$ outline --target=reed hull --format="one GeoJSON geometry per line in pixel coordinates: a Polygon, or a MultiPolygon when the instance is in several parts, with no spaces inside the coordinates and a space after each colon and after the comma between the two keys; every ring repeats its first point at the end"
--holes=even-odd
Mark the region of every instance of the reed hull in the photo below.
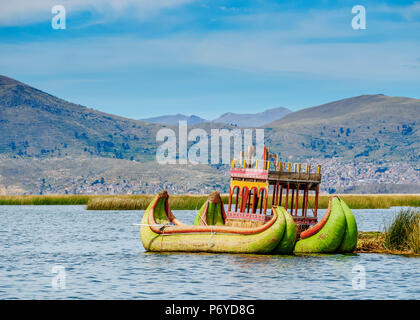
{"type": "Polygon", "coordinates": [[[356,249],[357,245],[358,233],[357,224],[354,216],[347,204],[342,200],[340,198],[340,203],[346,218],[346,228],[342,243],[338,249],[338,252],[347,253],[351,253],[356,249]]]}
{"type": "Polygon", "coordinates": [[[345,203],[337,197],[333,197],[330,201],[327,213],[319,223],[301,234],[302,239],[296,242],[294,250],[295,253],[338,253],[353,252],[357,243],[357,227],[355,219],[351,211],[345,203]]]}
{"type": "Polygon", "coordinates": [[[144,247],[147,251],[160,252],[203,252],[226,253],[270,253],[279,243],[283,236],[284,231],[286,227],[286,222],[283,214],[274,215],[272,219],[275,219],[268,228],[260,232],[252,234],[247,234],[251,229],[228,227],[224,226],[200,226],[180,224],[179,226],[169,227],[168,229],[184,228],[188,233],[176,233],[168,234],[155,232],[151,226],[150,228],[151,214],[162,218],[162,212],[157,213],[155,210],[164,210],[165,206],[161,203],[166,199],[157,195],[147,209],[143,217],[140,232],[141,240],[144,247]],[[244,233],[240,235],[241,229],[243,229],[244,233]],[[234,231],[238,233],[230,233],[234,231]]]}
{"type": "Polygon", "coordinates": [[[175,218],[170,210],[168,203],[168,197],[166,193],[157,195],[148,207],[143,216],[140,231],[141,240],[144,247],[147,251],[162,252],[195,252],[273,254],[312,253],[340,253],[353,252],[357,244],[357,228],[356,221],[349,207],[338,197],[331,198],[327,212],[319,223],[300,234],[301,239],[296,242],[297,234],[297,228],[292,216],[282,207],[274,206],[272,209],[273,217],[263,225],[242,227],[230,226],[226,225],[226,217],[221,200],[214,202],[207,200],[200,210],[193,225],[186,225],[175,218]],[[214,225],[209,225],[210,221],[214,225]]]}
{"type": "Polygon", "coordinates": [[[288,254],[292,253],[296,242],[297,227],[292,217],[288,211],[286,211],[284,207],[273,207],[273,210],[276,210],[279,215],[283,215],[286,221],[284,233],[282,239],[276,247],[272,252],[272,254],[288,254]]]}

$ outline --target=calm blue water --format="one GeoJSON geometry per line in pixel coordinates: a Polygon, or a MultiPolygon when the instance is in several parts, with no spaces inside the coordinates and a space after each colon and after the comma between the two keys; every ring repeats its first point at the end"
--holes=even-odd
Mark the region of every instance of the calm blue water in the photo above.
{"type": "MultiPolygon", "coordinates": [[[[61,299],[66,298],[89,299],[307,299],[420,299],[420,258],[400,256],[373,254],[308,256],[279,256],[212,254],[167,254],[145,253],[140,240],[138,227],[131,225],[140,221],[144,211],[86,211],[84,206],[0,206],[0,299],[61,299]],[[352,281],[359,273],[352,273],[352,268],[365,268],[365,289],[353,289],[352,281]],[[53,273],[53,268],[57,268],[65,272],[53,273]]],[[[360,230],[381,230],[398,210],[394,208],[387,210],[353,210],[360,230]]],[[[185,222],[192,222],[195,211],[174,211],[175,215],[185,222]]]]}

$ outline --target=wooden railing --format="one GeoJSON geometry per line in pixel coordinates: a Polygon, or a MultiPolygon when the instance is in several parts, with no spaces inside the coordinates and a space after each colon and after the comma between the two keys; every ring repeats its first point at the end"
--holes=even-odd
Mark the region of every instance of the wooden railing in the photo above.
{"type": "Polygon", "coordinates": [[[251,169],[263,171],[272,171],[292,173],[307,174],[312,174],[321,175],[321,165],[317,165],[317,171],[315,172],[312,171],[312,165],[310,164],[295,163],[285,162],[281,162],[258,160],[254,160],[250,161],[245,159],[233,159],[231,167],[233,169],[241,168],[246,169],[251,169]],[[305,170],[302,169],[305,168],[305,170]]]}
{"type": "Polygon", "coordinates": [[[250,213],[241,212],[227,211],[226,214],[228,219],[243,219],[257,221],[262,221],[264,222],[270,220],[272,216],[264,214],[250,213]]]}

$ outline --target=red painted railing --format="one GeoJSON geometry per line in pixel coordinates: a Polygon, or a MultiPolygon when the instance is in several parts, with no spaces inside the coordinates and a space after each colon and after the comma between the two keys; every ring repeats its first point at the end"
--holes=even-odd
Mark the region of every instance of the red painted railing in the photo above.
{"type": "Polygon", "coordinates": [[[226,212],[228,220],[229,219],[243,219],[257,221],[269,221],[271,218],[272,217],[264,214],[255,214],[251,213],[237,212],[228,211],[226,212]]]}
{"type": "Polygon", "coordinates": [[[232,168],[230,172],[230,173],[231,178],[248,178],[264,180],[268,179],[268,172],[267,170],[263,170],[250,168],[232,168]]]}

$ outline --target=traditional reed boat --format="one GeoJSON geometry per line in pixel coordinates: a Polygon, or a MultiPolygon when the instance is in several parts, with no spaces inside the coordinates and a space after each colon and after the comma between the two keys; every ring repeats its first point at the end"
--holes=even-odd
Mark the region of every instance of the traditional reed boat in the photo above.
{"type": "Polygon", "coordinates": [[[193,225],[184,224],[175,217],[169,208],[167,191],[165,191],[156,196],[145,212],[141,225],[141,240],[146,250],[151,251],[223,252],[238,253],[268,253],[275,254],[353,252],[357,243],[357,227],[355,219],[349,207],[338,197],[330,198],[327,212],[318,223],[317,215],[319,191],[321,180],[321,169],[319,165],[317,172],[311,172],[311,165],[306,164],[306,173],[301,170],[303,165],[279,162],[278,156],[272,155],[265,148],[262,162],[252,160],[253,148],[246,153],[242,153],[238,161],[232,161],[229,201],[226,213],[220,195],[214,191],[200,209],[193,225]],[[314,191],[314,207],[311,215],[308,211],[310,191],[314,191]],[[268,197],[270,185],[272,189],[271,209],[268,206],[268,197]]]}
{"type": "Polygon", "coordinates": [[[234,226],[237,222],[228,221],[220,196],[217,192],[213,192],[198,213],[195,224],[191,225],[184,224],[174,216],[169,207],[167,191],[163,191],[156,196],[147,209],[143,217],[140,230],[141,238],[144,247],[147,251],[170,252],[176,251],[191,252],[261,253],[269,253],[278,248],[279,252],[290,253],[293,249],[296,238],[285,231],[293,229],[289,226],[287,229],[287,224],[293,221],[288,213],[277,208],[272,211],[272,216],[263,223],[245,223],[240,226],[234,226]]]}

